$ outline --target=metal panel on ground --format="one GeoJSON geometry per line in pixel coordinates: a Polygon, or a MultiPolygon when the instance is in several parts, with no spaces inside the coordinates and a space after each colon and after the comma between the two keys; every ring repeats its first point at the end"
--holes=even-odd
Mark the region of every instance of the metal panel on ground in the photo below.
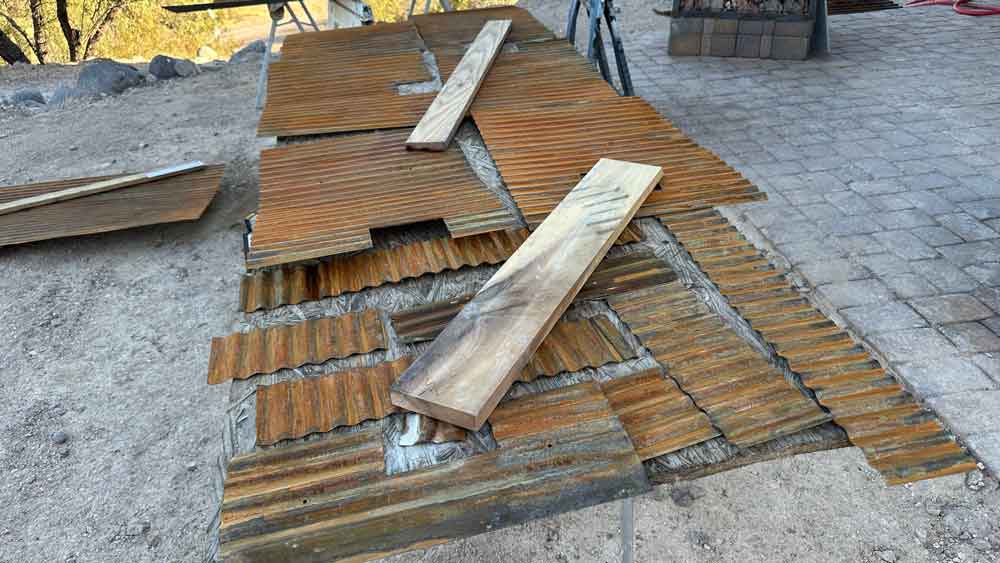
{"type": "MultiPolygon", "coordinates": [[[[35,207],[0,216],[0,246],[4,246],[56,238],[101,233],[154,224],[195,220],[201,216],[217,192],[224,172],[224,165],[211,165],[199,170],[115,190],[35,207]]],[[[0,187],[0,204],[63,190],[117,177],[116,175],[45,182],[18,186],[0,187]]]]}
{"type": "Polygon", "coordinates": [[[458,237],[518,227],[517,220],[495,194],[482,185],[457,147],[438,153],[411,152],[404,148],[408,130],[395,130],[293,145],[262,151],[260,168],[261,181],[259,211],[247,258],[247,267],[254,268],[372,248],[370,229],[443,219],[453,237],[458,237]]]}
{"type": "Polygon", "coordinates": [[[412,16],[409,21],[415,25],[428,48],[437,53],[445,50],[460,51],[473,41],[486,22],[492,20],[512,20],[512,28],[506,42],[513,43],[555,39],[554,34],[526,10],[515,6],[502,6],[498,7],[454,11],[412,16]]]}
{"type": "Polygon", "coordinates": [[[668,228],[732,305],[786,360],[805,385],[814,391],[819,402],[830,411],[835,422],[844,428],[852,442],[862,448],[870,463],[891,485],[967,471],[976,468],[976,462],[953,438],[933,413],[927,411],[862,347],[799,294],[786,278],[784,271],[776,268],[723,217],[713,209],[661,218],[661,222],[668,228]]]}
{"type": "Polygon", "coordinates": [[[667,368],[667,372],[707,415],[729,441],[740,446],[749,446],[821,424],[829,420],[829,415],[746,342],[692,291],[676,281],[648,290],[609,297],[608,302],[656,359],[667,368]]]}
{"type": "Polygon", "coordinates": [[[699,146],[677,129],[642,98],[623,97],[614,99],[533,106],[496,107],[474,110],[473,117],[506,184],[530,226],[538,225],[562,200],[599,158],[609,158],[663,167],[664,175],[657,189],[650,195],[637,213],[639,217],[759,200],[766,197],[740,174],[711,152],[699,146]]]}
{"type": "Polygon", "coordinates": [[[271,373],[283,368],[293,368],[308,364],[320,363],[333,358],[341,358],[386,348],[387,344],[384,327],[376,310],[371,309],[358,313],[350,313],[336,317],[307,320],[297,324],[276,326],[212,339],[207,382],[214,385],[232,379],[246,379],[256,374],[271,373]]]}

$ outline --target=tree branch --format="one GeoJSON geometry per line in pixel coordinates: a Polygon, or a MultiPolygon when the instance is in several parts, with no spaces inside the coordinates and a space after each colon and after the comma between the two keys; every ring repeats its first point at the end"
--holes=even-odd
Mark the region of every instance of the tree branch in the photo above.
{"type": "Polygon", "coordinates": [[[95,24],[87,41],[83,57],[84,59],[88,58],[91,51],[99,42],[107,28],[118,14],[124,5],[125,0],[115,0],[104,13],[100,20],[95,24]]]}
{"type": "Polygon", "coordinates": [[[36,46],[29,37],[25,30],[11,17],[4,13],[0,13],[0,15],[6,20],[13,30],[19,34],[35,55],[40,60],[38,51],[36,46]]]}
{"type": "Polygon", "coordinates": [[[42,0],[29,0],[29,5],[33,29],[34,41],[34,48],[39,64],[45,64],[45,59],[47,55],[47,42],[45,30],[45,21],[43,4],[42,0]]]}
{"type": "Polygon", "coordinates": [[[81,36],[80,30],[72,27],[67,10],[67,0],[56,0],[56,15],[68,46],[69,58],[71,62],[76,62],[78,58],[81,36]]]}
{"type": "Polygon", "coordinates": [[[13,64],[19,62],[29,63],[30,62],[21,48],[12,40],[8,36],[3,30],[0,30],[0,58],[9,64],[13,64]]]}

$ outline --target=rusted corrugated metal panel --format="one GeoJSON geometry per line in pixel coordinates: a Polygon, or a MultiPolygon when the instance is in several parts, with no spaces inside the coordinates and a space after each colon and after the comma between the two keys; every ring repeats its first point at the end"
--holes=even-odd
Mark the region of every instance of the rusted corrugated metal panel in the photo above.
{"type": "Polygon", "coordinates": [[[460,150],[454,146],[443,152],[406,151],[405,145],[408,129],[389,132],[380,132],[288,146],[262,151],[260,169],[261,184],[259,210],[247,259],[247,267],[254,268],[372,248],[369,229],[443,219],[452,235],[458,237],[517,227],[517,220],[495,195],[483,186],[466,162],[460,150]]]}
{"type": "Polygon", "coordinates": [[[230,379],[245,379],[255,374],[271,373],[283,368],[293,368],[308,364],[320,363],[333,358],[341,358],[385,348],[387,344],[383,325],[376,310],[368,310],[358,313],[350,313],[336,317],[308,320],[300,323],[253,330],[246,333],[235,333],[225,337],[213,337],[209,362],[208,384],[222,383],[230,379]]]}
{"type": "MultiPolygon", "coordinates": [[[[597,367],[634,358],[635,354],[615,327],[606,317],[598,316],[587,319],[577,320],[560,319],[543,341],[520,377],[520,381],[529,382],[541,376],[553,376],[563,372],[576,371],[589,367],[597,367]]],[[[391,318],[393,326],[399,339],[405,343],[433,340],[472,297],[465,296],[454,300],[441,302],[394,313],[391,318]]]]}
{"type": "Polygon", "coordinates": [[[874,358],[798,293],[788,281],[783,271],[775,268],[720,214],[711,210],[660,218],[733,306],[777,351],[831,413],[835,422],[844,428],[853,443],[863,449],[869,462],[891,485],[971,470],[976,466],[975,460],[956,442],[933,414],[922,409],[917,401],[885,371],[874,358]]]}
{"type": "MultiPolygon", "coordinates": [[[[64,237],[94,234],[153,224],[194,220],[200,217],[217,192],[224,170],[224,165],[210,165],[200,170],[115,190],[31,208],[0,216],[0,246],[64,237]]],[[[116,176],[103,176],[46,182],[18,186],[0,187],[0,204],[109,179],[116,176]]]]}
{"type": "Polygon", "coordinates": [[[377,474],[375,460],[382,438],[376,426],[356,434],[337,435],[329,439],[260,452],[238,458],[238,468],[230,467],[220,529],[220,556],[227,561],[315,561],[319,553],[324,561],[365,561],[436,544],[649,491],[648,480],[624,430],[595,384],[586,383],[501,404],[492,416],[500,448],[463,459],[391,476],[377,474]],[[326,470],[322,463],[324,455],[343,460],[336,472],[326,470]],[[235,475],[254,484],[252,491],[237,489],[229,481],[235,475]],[[289,471],[308,476],[308,485],[298,486],[286,477],[289,471]],[[349,454],[341,454],[347,440],[353,440],[349,454]],[[257,461],[279,458],[279,462],[266,464],[257,461]],[[252,503],[252,513],[240,509],[252,503]],[[309,461],[319,458],[316,469],[309,461]]]}
{"type": "Polygon", "coordinates": [[[608,302],[656,359],[667,368],[668,373],[707,415],[728,441],[741,446],[748,446],[824,423],[830,418],[815,402],[785,378],[781,371],[771,365],[689,289],[676,281],[650,290],[609,297],[608,302]]]}
{"type": "MultiPolygon", "coordinates": [[[[497,264],[505,261],[531,233],[525,229],[515,229],[453,239],[445,238],[420,241],[389,248],[371,250],[348,256],[337,256],[315,263],[256,270],[244,275],[241,281],[240,305],[243,311],[248,312],[332,297],[428,274],[486,264],[497,264]]],[[[603,288],[627,287],[631,284],[643,285],[665,280],[664,276],[674,275],[657,259],[648,253],[646,260],[617,260],[613,268],[600,268],[580,293],[585,295],[591,286],[599,280],[603,288]],[[656,261],[662,266],[658,269],[655,265],[656,261]]],[[[642,231],[631,222],[617,242],[630,243],[642,240],[642,231]]],[[[605,260],[604,264],[611,264],[612,260],[605,260]]]]}
{"type": "Polygon", "coordinates": [[[281,47],[281,61],[319,60],[340,56],[360,58],[365,55],[382,55],[401,52],[419,52],[424,45],[414,25],[410,22],[382,22],[368,26],[332,29],[286,35],[281,47]]]}
{"type": "Polygon", "coordinates": [[[281,440],[300,438],[313,433],[327,432],[341,426],[351,426],[366,420],[382,418],[400,410],[391,403],[389,389],[392,384],[412,362],[412,358],[404,357],[394,361],[385,362],[369,368],[351,369],[324,376],[292,380],[271,385],[259,386],[257,390],[256,417],[257,441],[258,445],[271,445],[281,440]]]}
{"type": "Polygon", "coordinates": [[[446,238],[419,241],[391,248],[375,249],[348,256],[335,256],[330,259],[316,263],[253,271],[243,277],[241,284],[241,309],[246,312],[267,309],[340,295],[428,274],[484,264],[497,264],[507,259],[530,234],[525,228],[493,232],[454,239],[446,238]]]}
{"type": "Polygon", "coordinates": [[[624,97],[605,100],[535,106],[495,107],[473,111],[473,116],[506,184],[529,224],[535,226],[545,218],[599,158],[610,158],[663,167],[664,175],[659,188],[651,194],[636,216],[641,217],[757,200],[765,197],[751,183],[711,152],[697,145],[656,112],[654,108],[640,98],[624,97]]]}
{"type": "MultiPolygon", "coordinates": [[[[537,105],[556,102],[577,103],[582,100],[591,101],[618,97],[618,93],[602,79],[596,69],[565,40],[554,40],[537,43],[523,43],[513,51],[505,50],[495,61],[476,96],[470,109],[475,110],[498,106],[508,108],[522,105],[537,105]]],[[[464,53],[435,50],[436,60],[443,80],[447,80],[464,53]]]]}
{"type": "Polygon", "coordinates": [[[660,369],[656,368],[602,383],[601,387],[611,406],[629,435],[640,459],[646,460],[711,439],[719,435],[706,414],[696,406],[688,396],[679,389],[673,379],[665,377],[660,369]]]}
{"type": "Polygon", "coordinates": [[[409,19],[417,28],[426,46],[436,53],[440,50],[463,48],[473,41],[485,23],[490,20],[512,20],[511,30],[507,38],[507,43],[515,43],[554,39],[554,34],[526,10],[515,6],[501,6],[499,7],[455,11],[413,16],[409,19]]]}
{"type": "Polygon", "coordinates": [[[647,249],[618,257],[604,258],[576,296],[577,301],[600,299],[613,295],[655,286],[675,280],[677,276],[667,264],[647,249]]]}

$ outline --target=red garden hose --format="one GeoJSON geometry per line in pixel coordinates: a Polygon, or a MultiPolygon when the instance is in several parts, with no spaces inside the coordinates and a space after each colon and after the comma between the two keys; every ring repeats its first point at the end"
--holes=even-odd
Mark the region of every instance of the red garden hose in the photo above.
{"type": "Polygon", "coordinates": [[[982,5],[973,3],[971,0],[911,0],[904,5],[907,7],[916,7],[936,5],[950,5],[958,14],[974,16],[1000,15],[1000,7],[982,5]]]}

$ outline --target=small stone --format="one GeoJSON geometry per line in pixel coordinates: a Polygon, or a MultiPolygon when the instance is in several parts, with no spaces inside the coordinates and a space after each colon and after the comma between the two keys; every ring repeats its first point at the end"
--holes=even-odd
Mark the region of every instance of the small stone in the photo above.
{"type": "Polygon", "coordinates": [[[266,43],[262,40],[255,40],[240,49],[230,57],[229,62],[232,63],[241,63],[253,60],[266,52],[266,43]]]}
{"type": "Polygon", "coordinates": [[[137,521],[129,524],[126,529],[126,535],[133,537],[139,536],[147,532],[151,528],[151,524],[147,521],[137,521]]]}
{"type": "Polygon", "coordinates": [[[974,470],[967,473],[965,477],[965,483],[968,488],[973,491],[981,491],[986,485],[986,484],[983,472],[979,470],[974,470]]]}
{"type": "Polygon", "coordinates": [[[68,458],[71,452],[68,448],[64,448],[64,449],[59,450],[58,455],[62,458],[68,458]]]}
{"type": "Polygon", "coordinates": [[[69,151],[74,152],[78,150],[78,147],[76,146],[71,146],[70,148],[69,146],[69,151]]]}
{"type": "Polygon", "coordinates": [[[26,88],[15,91],[10,99],[11,102],[15,104],[23,104],[29,101],[44,105],[46,103],[41,91],[36,88],[26,88]]]}
{"type": "Polygon", "coordinates": [[[50,439],[53,443],[58,444],[63,444],[67,442],[69,438],[68,434],[62,430],[58,430],[50,433],[50,439]]]}
{"type": "Polygon", "coordinates": [[[688,487],[683,486],[674,488],[670,492],[670,496],[675,505],[685,508],[692,506],[695,502],[697,498],[692,489],[688,487]]]}
{"type": "Polygon", "coordinates": [[[163,80],[169,79],[178,76],[175,67],[176,59],[165,55],[156,55],[150,62],[148,66],[149,73],[158,79],[163,80]]]}
{"type": "Polygon", "coordinates": [[[897,560],[897,556],[893,550],[884,550],[876,552],[876,555],[883,561],[889,563],[893,563],[897,560]]]}
{"type": "Polygon", "coordinates": [[[966,530],[961,532],[958,537],[963,540],[971,540],[973,536],[970,532],[966,530]]]}
{"type": "Polygon", "coordinates": [[[194,62],[184,59],[178,59],[174,61],[173,67],[177,76],[182,77],[189,77],[198,73],[198,67],[194,62]]]}
{"type": "Polygon", "coordinates": [[[160,545],[161,541],[161,537],[158,535],[153,535],[147,539],[147,544],[149,548],[155,548],[160,545]]]}
{"type": "Polygon", "coordinates": [[[143,78],[135,67],[117,62],[109,59],[96,59],[85,64],[79,75],[76,88],[82,92],[94,95],[103,95],[120,94],[126,90],[139,85],[143,83],[143,78]]]}
{"type": "Polygon", "coordinates": [[[189,462],[186,466],[187,471],[192,472],[196,470],[198,466],[197,467],[197,463],[193,462],[189,462]]]}

